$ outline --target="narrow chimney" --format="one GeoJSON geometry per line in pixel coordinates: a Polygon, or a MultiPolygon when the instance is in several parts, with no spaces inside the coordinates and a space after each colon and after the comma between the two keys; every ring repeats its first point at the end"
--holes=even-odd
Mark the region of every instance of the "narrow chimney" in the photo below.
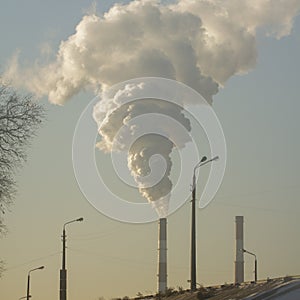
{"type": "Polygon", "coordinates": [[[162,294],[165,294],[167,289],[167,219],[165,218],[160,218],[159,221],[159,231],[158,252],[158,292],[162,294]]]}
{"type": "Polygon", "coordinates": [[[235,283],[238,284],[244,282],[244,253],[242,250],[244,247],[244,238],[243,229],[244,217],[242,216],[237,216],[235,217],[236,227],[236,251],[235,272],[235,283]]]}

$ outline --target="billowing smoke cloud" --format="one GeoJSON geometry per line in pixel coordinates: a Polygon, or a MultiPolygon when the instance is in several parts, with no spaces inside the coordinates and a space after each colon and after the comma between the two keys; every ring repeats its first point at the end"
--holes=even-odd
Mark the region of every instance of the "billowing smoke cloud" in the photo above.
{"type": "Polygon", "coordinates": [[[180,0],[172,5],[165,5],[155,0],[137,0],[125,5],[114,5],[104,16],[88,15],[84,16],[76,28],[76,32],[60,45],[56,60],[49,64],[43,65],[37,61],[34,68],[23,68],[19,66],[17,55],[13,58],[6,71],[6,77],[11,79],[16,84],[24,85],[39,96],[46,95],[52,103],[62,104],[85,87],[93,87],[97,90],[131,78],[150,76],[159,76],[178,80],[185,83],[198,91],[209,101],[218,90],[218,85],[223,85],[230,76],[246,72],[255,65],[256,55],[255,35],[258,29],[278,38],[289,34],[292,28],[293,18],[299,13],[300,5],[299,0],[196,0],[180,0]]]}
{"type": "Polygon", "coordinates": [[[98,148],[106,152],[117,151],[126,151],[128,154],[128,166],[132,175],[137,183],[141,194],[152,204],[161,217],[166,215],[168,211],[168,202],[172,188],[172,183],[169,177],[171,171],[172,163],[170,155],[174,147],[182,148],[190,140],[187,134],[191,129],[190,122],[182,112],[182,106],[166,101],[157,99],[139,99],[144,90],[154,88],[142,82],[138,84],[128,84],[121,90],[117,89],[115,93],[109,97],[104,94],[100,96],[100,100],[94,108],[93,116],[98,125],[98,130],[102,139],[97,145],[98,148]],[[138,99],[133,101],[129,99],[138,99]]]}
{"type": "MultiPolygon", "coordinates": [[[[21,85],[40,96],[46,95],[52,103],[62,104],[84,88],[90,87],[99,92],[116,83],[133,78],[151,76],[163,77],[178,80],[197,90],[210,103],[218,90],[232,75],[245,73],[255,66],[256,58],[256,35],[257,31],[280,38],[289,34],[292,28],[293,19],[300,11],[300,0],[179,0],[171,5],[155,0],[137,0],[124,5],[117,4],[102,16],[92,15],[85,15],[76,28],[76,32],[61,43],[55,61],[47,64],[35,63],[35,68],[25,68],[19,65],[17,54],[13,57],[4,75],[16,85],[21,85]]],[[[151,201],[167,195],[172,185],[169,179],[171,165],[170,156],[173,146],[170,131],[164,135],[150,134],[136,140],[129,149],[128,163],[133,175],[139,184],[141,193],[151,201]],[[165,175],[160,182],[152,187],[147,187],[140,177],[147,177],[150,170],[149,159],[157,152],[166,162],[165,175]]],[[[114,144],[119,150],[126,149],[126,139],[116,138],[118,130],[127,124],[132,135],[137,126],[129,126],[130,120],[146,112],[160,112],[174,118],[189,131],[191,127],[179,108],[149,100],[128,105],[114,102],[109,99],[104,100],[95,107],[94,117],[98,124],[102,140],[98,147],[111,152],[114,144]]],[[[186,141],[180,145],[183,147],[186,141]]]]}

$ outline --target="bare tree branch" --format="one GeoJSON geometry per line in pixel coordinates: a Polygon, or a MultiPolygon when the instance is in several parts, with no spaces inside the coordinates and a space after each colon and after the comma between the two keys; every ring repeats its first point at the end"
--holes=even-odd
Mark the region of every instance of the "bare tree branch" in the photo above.
{"type": "MultiPolygon", "coordinates": [[[[44,108],[39,104],[33,101],[32,96],[28,95],[24,96],[17,94],[15,90],[5,85],[1,85],[0,81],[0,237],[6,233],[6,227],[3,220],[3,216],[12,202],[16,192],[16,183],[14,177],[15,173],[22,165],[26,160],[26,149],[32,137],[34,137],[37,129],[44,118],[44,108]]],[[[0,259],[0,277],[4,270],[4,262],[0,259]]]]}
{"type": "Polygon", "coordinates": [[[0,83],[0,235],[5,232],[5,226],[3,222],[3,215],[8,209],[14,198],[16,191],[16,183],[14,177],[15,173],[22,165],[26,160],[26,149],[30,141],[35,135],[37,129],[43,120],[45,115],[43,106],[33,100],[32,96],[30,95],[23,96],[19,94],[12,88],[0,83]]]}

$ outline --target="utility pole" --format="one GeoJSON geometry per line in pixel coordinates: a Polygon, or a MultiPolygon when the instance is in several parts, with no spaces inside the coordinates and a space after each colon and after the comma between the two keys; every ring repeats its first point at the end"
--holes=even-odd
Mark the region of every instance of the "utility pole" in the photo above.
{"type": "Polygon", "coordinates": [[[40,266],[40,267],[32,269],[28,272],[27,279],[27,288],[26,299],[29,300],[30,296],[31,298],[30,291],[30,273],[37,270],[41,270],[45,268],[44,266],[40,266]]]}
{"type": "Polygon", "coordinates": [[[253,256],[254,256],[255,260],[254,267],[254,281],[256,284],[257,280],[257,258],[256,254],[253,253],[244,249],[241,249],[242,252],[249,254],[253,256]]]}
{"type": "Polygon", "coordinates": [[[254,270],[255,274],[255,284],[257,281],[257,259],[255,255],[255,272],[254,270]]]}
{"type": "Polygon", "coordinates": [[[79,222],[83,221],[83,218],[82,217],[68,222],[67,222],[63,225],[62,240],[62,267],[60,271],[60,300],[66,300],[67,298],[67,279],[66,260],[66,228],[65,230],[66,225],[75,222],[79,222]]]}
{"type": "Polygon", "coordinates": [[[66,233],[65,226],[63,227],[62,242],[63,247],[62,252],[62,267],[60,271],[60,300],[66,300],[67,281],[67,277],[66,262],[66,233]]]}
{"type": "Polygon", "coordinates": [[[27,300],[29,300],[30,296],[29,298],[30,294],[30,273],[29,271],[27,278],[27,294],[26,292],[27,298],[26,296],[27,300]]]}
{"type": "Polygon", "coordinates": [[[192,209],[191,230],[191,276],[190,287],[191,291],[195,291],[196,289],[196,206],[196,178],[195,171],[193,175],[192,188],[192,201],[191,199],[192,205],[192,209]]]}
{"type": "Polygon", "coordinates": [[[196,266],[196,170],[202,166],[208,163],[216,160],[220,157],[216,156],[208,160],[206,156],[203,156],[201,160],[197,164],[194,168],[193,172],[192,187],[192,201],[191,199],[192,205],[191,227],[191,274],[190,287],[191,291],[196,291],[196,287],[197,283],[196,278],[196,271],[197,273],[196,266]]]}

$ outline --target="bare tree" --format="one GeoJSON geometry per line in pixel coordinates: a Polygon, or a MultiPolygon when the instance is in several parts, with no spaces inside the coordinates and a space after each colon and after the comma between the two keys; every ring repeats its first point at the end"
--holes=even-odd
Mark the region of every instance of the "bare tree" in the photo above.
{"type": "Polygon", "coordinates": [[[0,260],[0,278],[1,278],[3,271],[4,273],[5,268],[4,261],[0,260]]]}
{"type": "Polygon", "coordinates": [[[24,96],[18,93],[12,88],[0,83],[0,235],[4,233],[5,229],[2,216],[11,204],[16,192],[16,183],[14,177],[17,170],[26,160],[26,148],[29,144],[30,140],[34,136],[37,129],[44,117],[44,108],[38,103],[34,102],[32,96],[28,95],[24,96]]]}

